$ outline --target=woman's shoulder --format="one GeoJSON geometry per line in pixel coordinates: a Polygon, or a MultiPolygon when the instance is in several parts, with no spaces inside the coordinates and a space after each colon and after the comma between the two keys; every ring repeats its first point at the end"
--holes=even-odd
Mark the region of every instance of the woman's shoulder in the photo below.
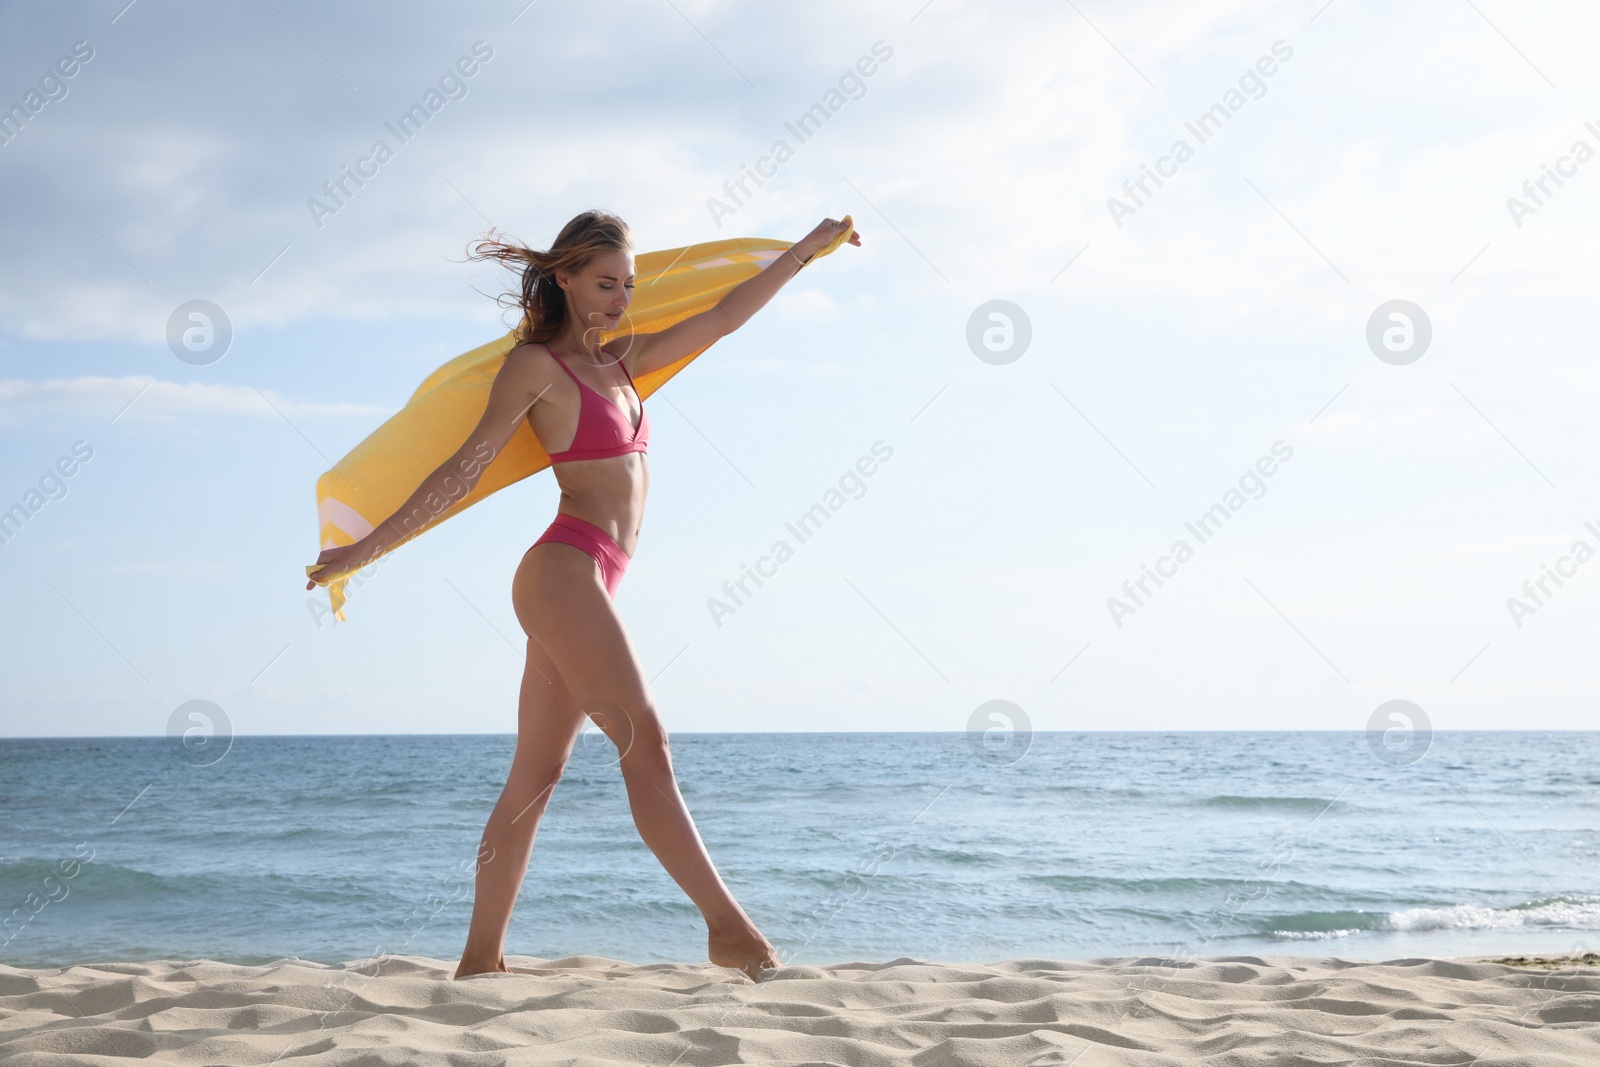
{"type": "Polygon", "coordinates": [[[547,345],[541,342],[522,341],[515,344],[506,354],[507,361],[514,358],[523,359],[533,356],[544,356],[550,352],[547,345]]]}
{"type": "Polygon", "coordinates": [[[542,388],[561,376],[556,368],[554,355],[545,344],[536,342],[521,342],[508,350],[498,376],[513,376],[533,386],[536,390],[542,388]]]}
{"type": "Polygon", "coordinates": [[[554,369],[555,356],[549,346],[541,342],[520,342],[512,347],[506,354],[505,360],[507,365],[516,364],[522,367],[554,369]]]}

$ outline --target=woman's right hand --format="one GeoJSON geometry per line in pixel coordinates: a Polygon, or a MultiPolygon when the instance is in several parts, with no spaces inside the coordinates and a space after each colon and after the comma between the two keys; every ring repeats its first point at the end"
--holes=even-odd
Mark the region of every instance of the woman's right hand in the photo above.
{"type": "MultiPolygon", "coordinates": [[[[370,551],[360,540],[349,545],[336,547],[325,550],[319,555],[316,564],[319,568],[318,574],[329,570],[333,572],[356,569],[370,561],[366,558],[370,551]]],[[[307,590],[314,589],[318,583],[314,576],[308,579],[307,590]]]]}

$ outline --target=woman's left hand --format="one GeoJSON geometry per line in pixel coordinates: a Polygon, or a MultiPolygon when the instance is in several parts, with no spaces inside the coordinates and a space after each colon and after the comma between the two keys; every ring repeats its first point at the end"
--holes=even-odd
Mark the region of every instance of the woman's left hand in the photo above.
{"type": "MultiPolygon", "coordinates": [[[[850,222],[826,218],[806,236],[792,246],[793,252],[803,260],[809,260],[820,249],[826,246],[847,227],[852,226],[850,222]]],[[[852,229],[847,242],[858,247],[861,243],[859,234],[852,229]]]]}

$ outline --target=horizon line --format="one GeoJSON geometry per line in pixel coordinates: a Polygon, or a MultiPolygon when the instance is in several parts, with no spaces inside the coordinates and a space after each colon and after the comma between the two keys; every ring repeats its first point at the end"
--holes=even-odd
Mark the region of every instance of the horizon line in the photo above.
{"type": "MultiPolygon", "coordinates": [[[[1367,729],[1294,729],[1204,728],[1172,729],[1149,728],[1145,729],[1058,729],[1022,731],[1033,735],[1060,734],[1331,734],[1364,735],[1367,729]]],[[[671,731],[669,737],[708,736],[817,736],[926,734],[932,736],[966,736],[971,730],[818,730],[760,731],[750,730],[696,731],[671,731]]],[[[279,738],[493,737],[516,738],[516,731],[496,732],[308,733],[255,733],[230,735],[233,740],[279,738]]],[[[72,741],[171,740],[166,734],[128,734],[120,735],[87,734],[83,735],[0,735],[0,741],[72,741]]],[[[1514,733],[1600,733],[1600,729],[1521,727],[1480,727],[1460,729],[1433,729],[1431,734],[1514,733]]]]}

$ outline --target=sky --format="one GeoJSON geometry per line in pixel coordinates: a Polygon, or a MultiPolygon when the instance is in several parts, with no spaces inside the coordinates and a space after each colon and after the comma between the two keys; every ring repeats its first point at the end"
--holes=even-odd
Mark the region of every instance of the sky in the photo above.
{"type": "Polygon", "coordinates": [[[964,730],[988,701],[1009,700],[1032,730],[1366,729],[1388,701],[1408,700],[1426,729],[1589,728],[1600,674],[1600,482],[1593,338],[1600,78],[1587,53],[1600,12],[1574,3],[1443,2],[969,3],[958,0],[741,4],[707,0],[320,5],[298,0],[242,5],[113,1],[1,7],[0,155],[0,511],[17,516],[0,530],[0,736],[159,735],[186,701],[214,702],[236,734],[512,732],[522,661],[509,581],[557,506],[549,471],[507,489],[399,550],[355,589],[342,624],[303,583],[317,546],[316,477],[394,412],[432,369],[511,325],[493,299],[512,279],[463,254],[491,226],[543,248],[574,213],[597,206],[622,215],[643,252],[736,236],[797,240],[825,217],[853,216],[862,241],[808,267],[766,308],[651,398],[651,501],[618,604],[669,730],[964,730]],[[735,603],[725,591],[782,539],[794,553],[735,603]],[[802,544],[785,525],[820,502],[831,517],[802,544]],[[789,127],[818,104],[829,117],[803,142],[789,127]],[[390,127],[420,102],[430,117],[403,140],[390,127]],[[182,340],[194,300],[217,329],[182,340]],[[758,164],[771,174],[734,197],[724,189],[758,164]]]}

